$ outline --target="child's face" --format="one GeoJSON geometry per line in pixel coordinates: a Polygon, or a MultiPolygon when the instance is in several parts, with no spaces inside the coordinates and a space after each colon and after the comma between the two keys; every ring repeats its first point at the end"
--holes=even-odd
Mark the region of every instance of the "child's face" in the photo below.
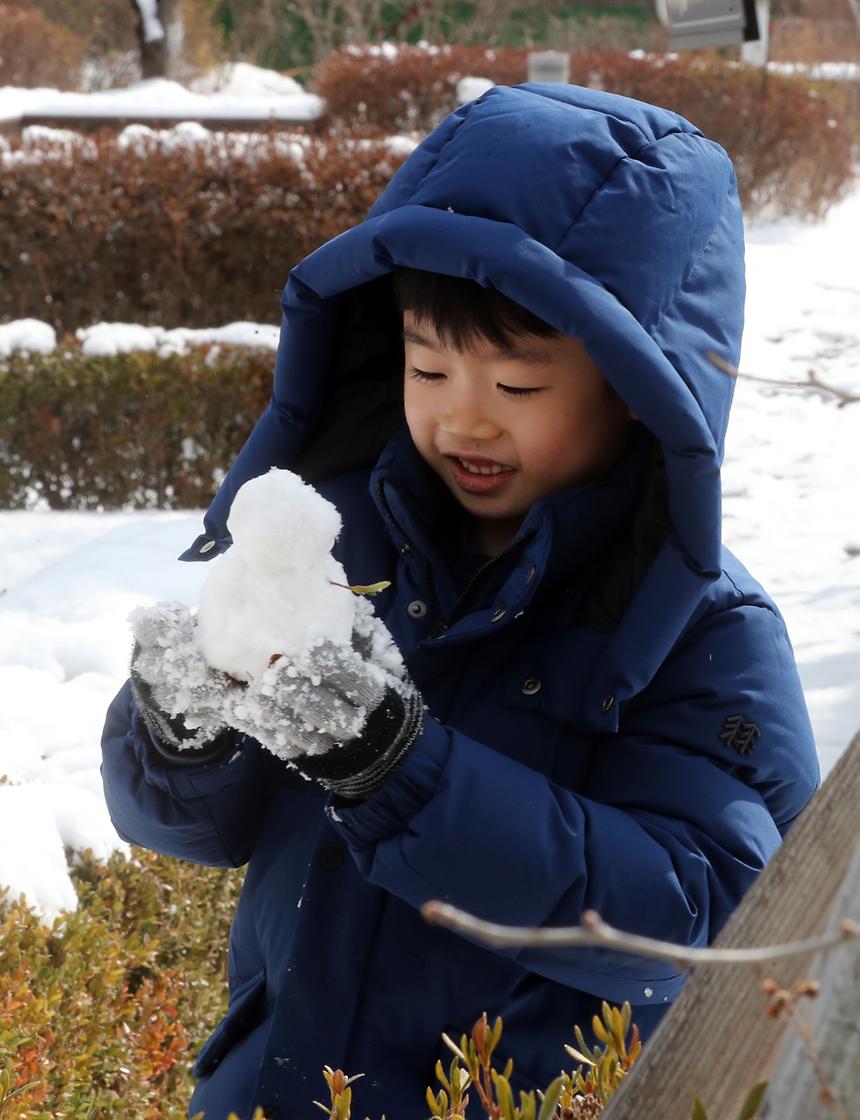
{"type": "Polygon", "coordinates": [[[562,335],[546,339],[530,335],[515,338],[503,352],[482,341],[475,350],[461,351],[445,346],[431,326],[404,311],[406,419],[416,448],[473,519],[476,546],[492,555],[503,549],[513,538],[531,504],[545,495],[604,475],[621,454],[627,439],[632,412],[609,386],[579,340],[562,335]]]}

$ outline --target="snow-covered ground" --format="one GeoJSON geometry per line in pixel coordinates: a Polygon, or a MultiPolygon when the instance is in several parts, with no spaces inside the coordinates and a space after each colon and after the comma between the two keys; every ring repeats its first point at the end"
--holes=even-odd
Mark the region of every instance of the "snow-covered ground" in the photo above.
{"type": "MultiPolygon", "coordinates": [[[[196,603],[207,565],[181,564],[174,559],[200,531],[200,513],[148,512],[122,513],[0,512],[0,530],[5,546],[0,556],[0,770],[11,782],[0,786],[0,882],[23,893],[48,916],[75,903],[62,847],[91,848],[102,856],[119,845],[103,805],[99,772],[99,739],[105,708],[124,679],[131,644],[127,616],[134,606],[170,599],[196,603]]],[[[725,466],[725,538],[776,599],[786,617],[795,646],[825,773],[860,725],[860,506],[857,500],[857,447],[860,442],[860,403],[838,409],[836,402],[804,391],[774,390],[743,379],[738,385],[725,466]]],[[[748,232],[749,291],[747,332],[741,368],[757,376],[803,380],[810,367],[825,381],[860,392],[860,280],[849,248],[860,240],[860,188],[819,224],[784,222],[754,225],[748,232]]],[[[134,337],[126,328],[104,328],[87,336],[95,344],[124,346],[134,337]]],[[[271,328],[236,340],[272,346],[271,328]]],[[[144,340],[146,346],[185,341],[154,334],[144,340]]],[[[31,328],[7,327],[7,349],[13,333],[27,338],[31,328]]]]}

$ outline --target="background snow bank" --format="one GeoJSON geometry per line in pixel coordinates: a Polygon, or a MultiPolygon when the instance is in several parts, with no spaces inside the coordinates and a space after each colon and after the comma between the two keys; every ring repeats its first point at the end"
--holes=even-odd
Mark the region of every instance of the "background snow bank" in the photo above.
{"type": "MultiPolygon", "coordinates": [[[[120,513],[0,512],[4,549],[0,555],[0,771],[17,785],[0,787],[0,882],[25,895],[48,916],[74,903],[61,849],[91,847],[101,855],[121,845],[108,819],[101,795],[99,739],[106,706],[124,680],[131,641],[126,618],[133,607],[167,599],[196,604],[207,565],[179,563],[174,559],[199,532],[201,513],[120,513]]],[[[787,618],[826,773],[860,725],[860,524],[856,491],[856,449],[860,440],[860,404],[841,409],[805,392],[772,389],[741,380],[728,433],[725,472],[725,541],[773,595],[787,618]]],[[[785,222],[751,228],[748,239],[749,287],[748,324],[741,369],[760,376],[802,378],[812,365],[822,378],[860,391],[860,283],[847,247],[860,239],[860,190],[819,225],[785,222]]]]}
{"type": "Polygon", "coordinates": [[[174,118],[186,116],[190,119],[223,119],[255,117],[295,120],[314,120],[321,114],[324,103],[317,95],[307,93],[293,80],[246,63],[234,63],[219,68],[195,81],[190,88],[164,78],[144,79],[127,87],[89,93],[63,92],[48,88],[29,89],[9,86],[0,88],[0,119],[17,119],[24,115],[60,117],[81,117],[174,118]]]}

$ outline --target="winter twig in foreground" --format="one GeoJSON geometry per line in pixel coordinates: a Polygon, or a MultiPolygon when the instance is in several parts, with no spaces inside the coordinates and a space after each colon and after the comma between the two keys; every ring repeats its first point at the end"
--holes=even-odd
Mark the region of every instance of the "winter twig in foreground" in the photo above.
{"type": "Polygon", "coordinates": [[[687,947],[617,930],[603,921],[595,911],[584,911],[580,926],[544,928],[507,926],[485,921],[455,907],[437,900],[430,900],[422,906],[422,914],[427,921],[473,936],[493,947],[530,947],[549,948],[597,946],[685,965],[758,963],[815,952],[824,952],[847,944],[860,949],[860,926],[848,919],[843,920],[836,932],[796,942],[769,946],[727,949],[687,947]]]}
{"type": "Polygon", "coordinates": [[[783,387],[799,389],[811,389],[834,396],[838,401],[837,407],[841,408],[849,404],[860,402],[860,395],[851,393],[838,387],[830,385],[820,380],[815,370],[809,369],[806,381],[767,378],[741,372],[716,354],[710,351],[709,359],[718,368],[729,375],[743,380],[747,380],[776,387],[783,387]]]}

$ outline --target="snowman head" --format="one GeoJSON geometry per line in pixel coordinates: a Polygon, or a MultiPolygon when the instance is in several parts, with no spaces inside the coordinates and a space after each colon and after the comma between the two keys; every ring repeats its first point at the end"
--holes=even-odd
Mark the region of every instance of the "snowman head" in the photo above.
{"type": "Polygon", "coordinates": [[[309,574],[316,570],[321,572],[342,526],[341,518],[336,508],[297,475],[287,470],[274,468],[266,474],[250,480],[239,489],[233,501],[227,525],[236,548],[240,549],[246,560],[258,566],[276,569],[290,568],[309,574]]]}

